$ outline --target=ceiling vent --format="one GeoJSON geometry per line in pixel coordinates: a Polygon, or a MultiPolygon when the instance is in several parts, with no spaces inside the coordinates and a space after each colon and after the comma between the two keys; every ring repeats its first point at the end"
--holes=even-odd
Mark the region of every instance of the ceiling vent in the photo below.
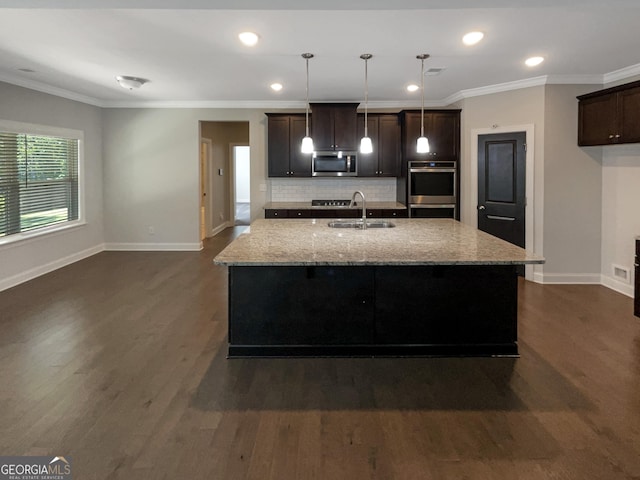
{"type": "Polygon", "coordinates": [[[438,75],[443,71],[445,70],[445,67],[434,67],[427,69],[425,72],[425,76],[431,76],[438,75]]]}

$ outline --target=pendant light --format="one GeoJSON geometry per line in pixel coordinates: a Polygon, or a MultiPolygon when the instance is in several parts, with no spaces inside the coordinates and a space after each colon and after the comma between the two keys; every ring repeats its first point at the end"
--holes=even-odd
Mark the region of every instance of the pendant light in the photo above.
{"type": "Polygon", "coordinates": [[[370,137],[368,135],[368,60],[373,56],[370,54],[363,54],[359,57],[365,61],[365,102],[364,125],[364,136],[361,140],[360,147],[360,152],[364,154],[368,154],[373,152],[372,142],[370,137]]]}
{"type": "Polygon", "coordinates": [[[302,141],[301,148],[301,152],[305,154],[310,154],[314,152],[314,148],[313,141],[309,134],[309,60],[315,56],[310,53],[303,53],[302,56],[306,61],[306,134],[302,141]]]}
{"type": "Polygon", "coordinates": [[[424,136],[424,60],[430,57],[428,54],[419,54],[416,58],[421,60],[421,136],[417,139],[416,148],[416,153],[429,153],[430,150],[428,138],[424,136]]]}

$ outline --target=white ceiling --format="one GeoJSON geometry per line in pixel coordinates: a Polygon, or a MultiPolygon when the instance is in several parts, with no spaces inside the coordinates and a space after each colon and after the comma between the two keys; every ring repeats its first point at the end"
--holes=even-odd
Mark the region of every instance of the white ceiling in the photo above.
{"type": "Polygon", "coordinates": [[[358,57],[363,53],[374,54],[369,63],[369,105],[419,105],[420,92],[407,93],[406,84],[420,82],[419,52],[431,54],[424,68],[446,68],[440,75],[425,77],[426,105],[444,105],[464,95],[507,88],[540,83],[601,83],[640,74],[640,43],[637,29],[640,22],[640,0],[597,1],[593,0],[326,0],[313,2],[306,0],[110,0],[0,0],[0,80],[104,106],[168,105],[235,106],[304,106],[305,66],[301,54],[308,51],[317,55],[310,62],[310,101],[362,101],[365,63],[358,57]],[[117,86],[115,75],[130,75],[151,79],[140,90],[129,91],[117,86]],[[237,33],[248,29],[260,34],[260,43],[251,49],[238,43],[237,33]],[[475,47],[465,47],[460,40],[463,34],[474,29],[485,32],[485,39],[475,47]],[[543,55],[547,60],[538,67],[528,68],[522,62],[530,55],[543,55]],[[278,94],[268,88],[276,80],[285,85],[278,94]],[[29,74],[18,69],[35,70],[29,74]]]}

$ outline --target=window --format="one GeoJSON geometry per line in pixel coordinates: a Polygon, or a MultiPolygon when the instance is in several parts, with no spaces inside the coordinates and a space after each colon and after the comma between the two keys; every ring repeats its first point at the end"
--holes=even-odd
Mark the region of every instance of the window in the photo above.
{"type": "Polygon", "coordinates": [[[0,123],[0,241],[20,238],[51,230],[71,222],[77,223],[79,216],[79,151],[80,139],[76,137],[40,134],[47,129],[36,128],[36,133],[23,133],[18,130],[7,131],[4,124],[0,123]]]}

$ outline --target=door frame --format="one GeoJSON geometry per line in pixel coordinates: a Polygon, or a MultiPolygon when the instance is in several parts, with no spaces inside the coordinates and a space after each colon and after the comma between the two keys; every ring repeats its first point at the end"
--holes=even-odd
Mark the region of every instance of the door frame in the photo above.
{"type": "MultiPolygon", "coordinates": [[[[541,242],[538,249],[535,227],[536,225],[535,212],[542,212],[542,205],[536,203],[541,201],[540,195],[536,195],[534,178],[535,174],[534,161],[535,157],[534,140],[534,124],[525,125],[503,126],[495,126],[487,128],[472,129],[470,133],[470,151],[469,180],[470,184],[468,190],[469,194],[465,202],[467,215],[472,218],[464,218],[464,222],[478,228],[477,212],[478,192],[478,137],[484,135],[521,132],[525,132],[526,152],[525,160],[526,164],[526,182],[525,233],[525,249],[541,254],[542,247],[541,242]]],[[[536,276],[534,265],[526,265],[525,272],[525,279],[533,281],[536,276]]]]}
{"type": "Polygon", "coordinates": [[[213,152],[213,143],[211,139],[202,137],[200,138],[199,165],[200,172],[199,177],[199,194],[200,194],[198,206],[199,229],[201,228],[200,211],[203,193],[201,186],[205,185],[206,200],[204,202],[204,218],[205,238],[209,238],[211,236],[212,228],[211,216],[212,206],[212,193],[211,176],[213,152]],[[207,144],[207,158],[205,161],[205,170],[203,172],[201,154],[202,144],[207,144]]]}

